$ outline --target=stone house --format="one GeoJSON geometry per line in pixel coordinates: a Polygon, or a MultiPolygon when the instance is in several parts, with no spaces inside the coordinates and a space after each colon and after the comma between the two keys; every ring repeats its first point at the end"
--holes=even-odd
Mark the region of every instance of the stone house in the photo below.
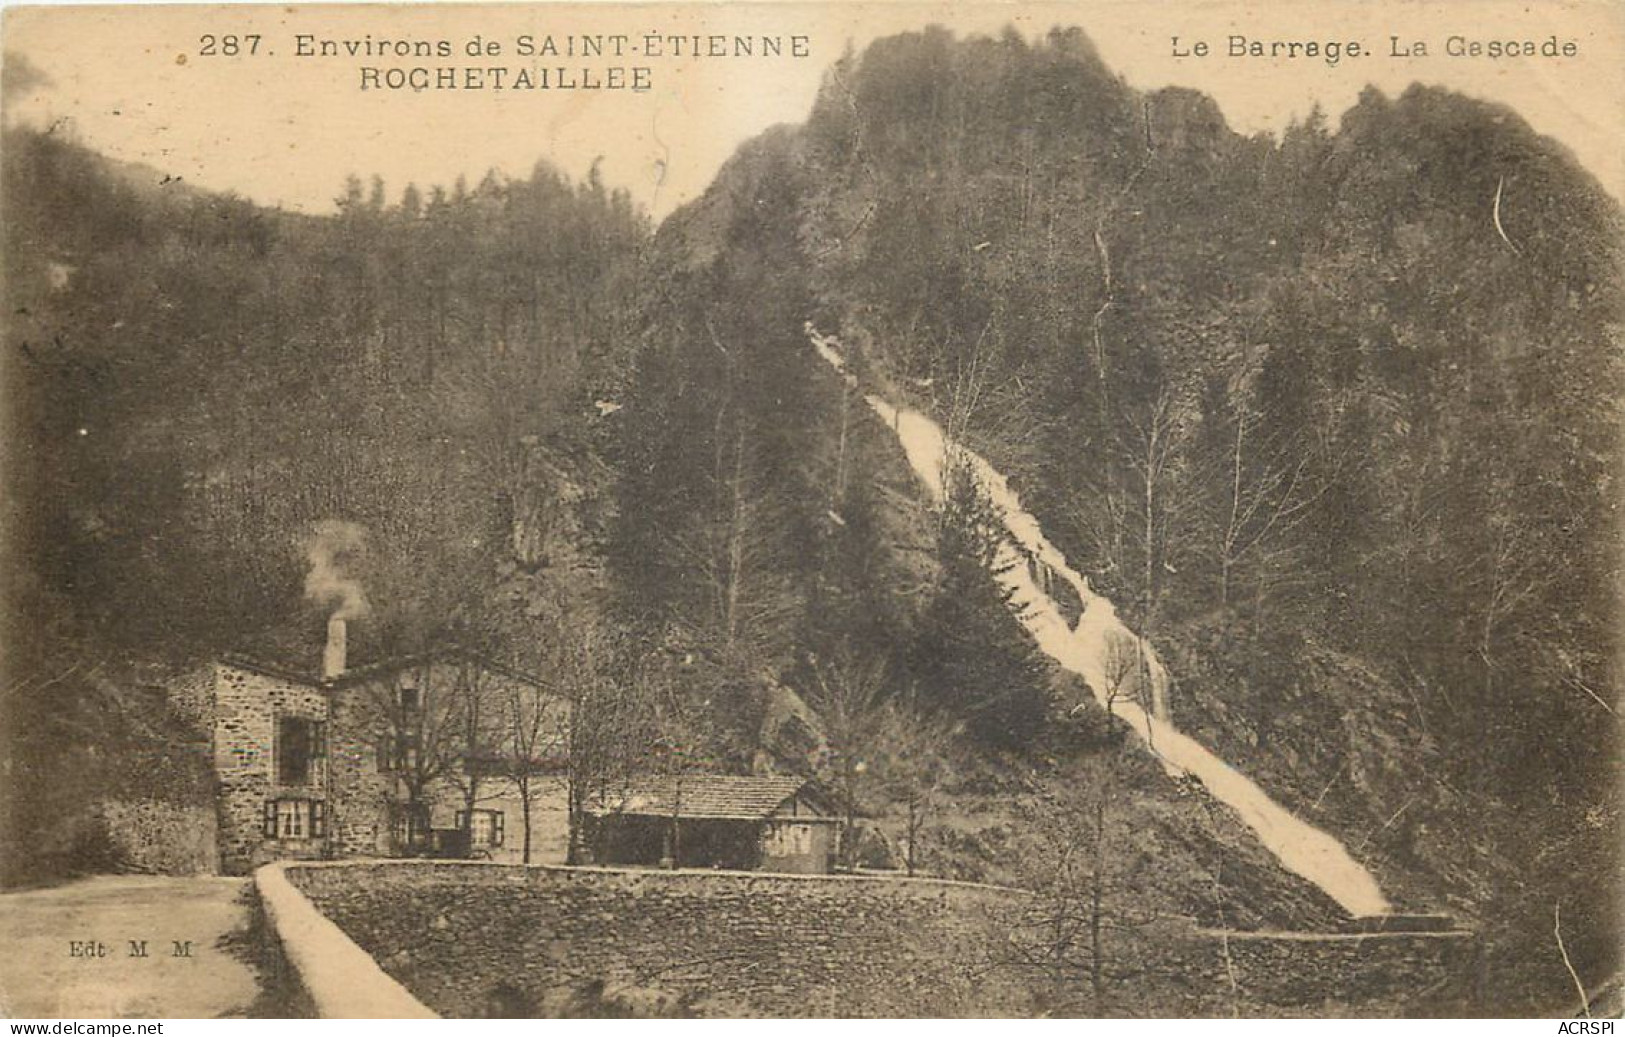
{"type": "Polygon", "coordinates": [[[519,862],[527,818],[518,791],[521,777],[530,785],[529,824],[533,863],[562,862],[567,841],[567,802],[563,761],[569,726],[569,703],[547,691],[537,679],[463,651],[376,658],[355,665],[349,655],[347,622],[337,618],[328,622],[326,640],[234,654],[200,667],[171,691],[172,701],[208,735],[216,784],[217,836],[221,871],[239,874],[270,860],[441,853],[519,862]],[[537,718],[530,757],[520,761],[502,727],[517,702],[537,718]],[[483,701],[473,745],[464,703],[483,701]]]}
{"type": "Polygon", "coordinates": [[[823,793],[808,779],[796,777],[699,774],[678,774],[632,782],[625,791],[602,794],[589,804],[584,821],[586,843],[597,863],[818,874],[831,870],[842,822],[823,793]]]}

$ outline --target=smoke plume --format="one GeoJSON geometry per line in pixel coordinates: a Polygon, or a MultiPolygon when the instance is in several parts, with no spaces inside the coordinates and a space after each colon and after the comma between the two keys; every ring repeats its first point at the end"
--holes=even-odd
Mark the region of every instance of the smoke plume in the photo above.
{"type": "Polygon", "coordinates": [[[316,523],[304,546],[309,566],[305,581],[305,596],[320,605],[335,605],[334,618],[353,619],[365,617],[370,609],[361,583],[351,575],[355,566],[365,555],[367,543],[367,530],[358,524],[330,518],[316,523]]]}

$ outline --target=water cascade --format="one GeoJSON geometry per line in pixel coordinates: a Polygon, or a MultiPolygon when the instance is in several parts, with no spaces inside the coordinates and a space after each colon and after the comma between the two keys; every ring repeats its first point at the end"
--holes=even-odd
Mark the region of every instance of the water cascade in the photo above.
{"type": "MultiPolygon", "coordinates": [[[[866,403],[896,434],[912,468],[935,499],[942,500],[948,461],[962,462],[1000,514],[1008,533],[994,567],[1021,621],[1043,651],[1061,667],[1082,677],[1100,705],[1127,722],[1170,775],[1197,778],[1216,799],[1233,809],[1283,867],[1316,885],[1353,916],[1383,915],[1392,910],[1373,877],[1335,838],[1307,823],[1277,804],[1257,785],[1174,726],[1168,716],[1166,672],[1151,646],[1121,623],[1111,602],[1092,591],[1088,581],[1045,536],[1037,520],[1025,510],[1006,479],[979,455],[950,440],[936,422],[916,410],[897,407],[877,395],[865,395],[866,403]],[[1057,581],[1071,587],[1083,609],[1075,625],[1067,621],[1051,592],[1057,581]]],[[[833,337],[821,335],[809,324],[806,330],[815,349],[853,388],[857,386],[833,337]]]]}

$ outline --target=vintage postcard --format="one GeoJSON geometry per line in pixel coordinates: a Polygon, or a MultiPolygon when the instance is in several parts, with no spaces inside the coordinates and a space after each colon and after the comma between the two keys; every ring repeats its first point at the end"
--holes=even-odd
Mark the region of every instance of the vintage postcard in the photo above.
{"type": "Polygon", "coordinates": [[[1611,1],[921,3],[917,2],[8,6],[2,26],[0,473],[0,1013],[12,1018],[1560,1017],[1593,1034],[1621,1012],[1620,418],[1625,357],[1625,8],[1611,1]]]}

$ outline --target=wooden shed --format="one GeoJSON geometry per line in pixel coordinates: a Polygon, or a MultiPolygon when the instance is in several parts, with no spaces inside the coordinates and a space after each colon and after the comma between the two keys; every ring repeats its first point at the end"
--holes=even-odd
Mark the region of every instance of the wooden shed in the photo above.
{"type": "Polygon", "coordinates": [[[815,784],[806,778],[697,774],[678,774],[635,781],[624,791],[603,796],[587,809],[587,840],[596,863],[609,864],[764,871],[813,874],[829,872],[837,848],[841,822],[815,784]]]}

